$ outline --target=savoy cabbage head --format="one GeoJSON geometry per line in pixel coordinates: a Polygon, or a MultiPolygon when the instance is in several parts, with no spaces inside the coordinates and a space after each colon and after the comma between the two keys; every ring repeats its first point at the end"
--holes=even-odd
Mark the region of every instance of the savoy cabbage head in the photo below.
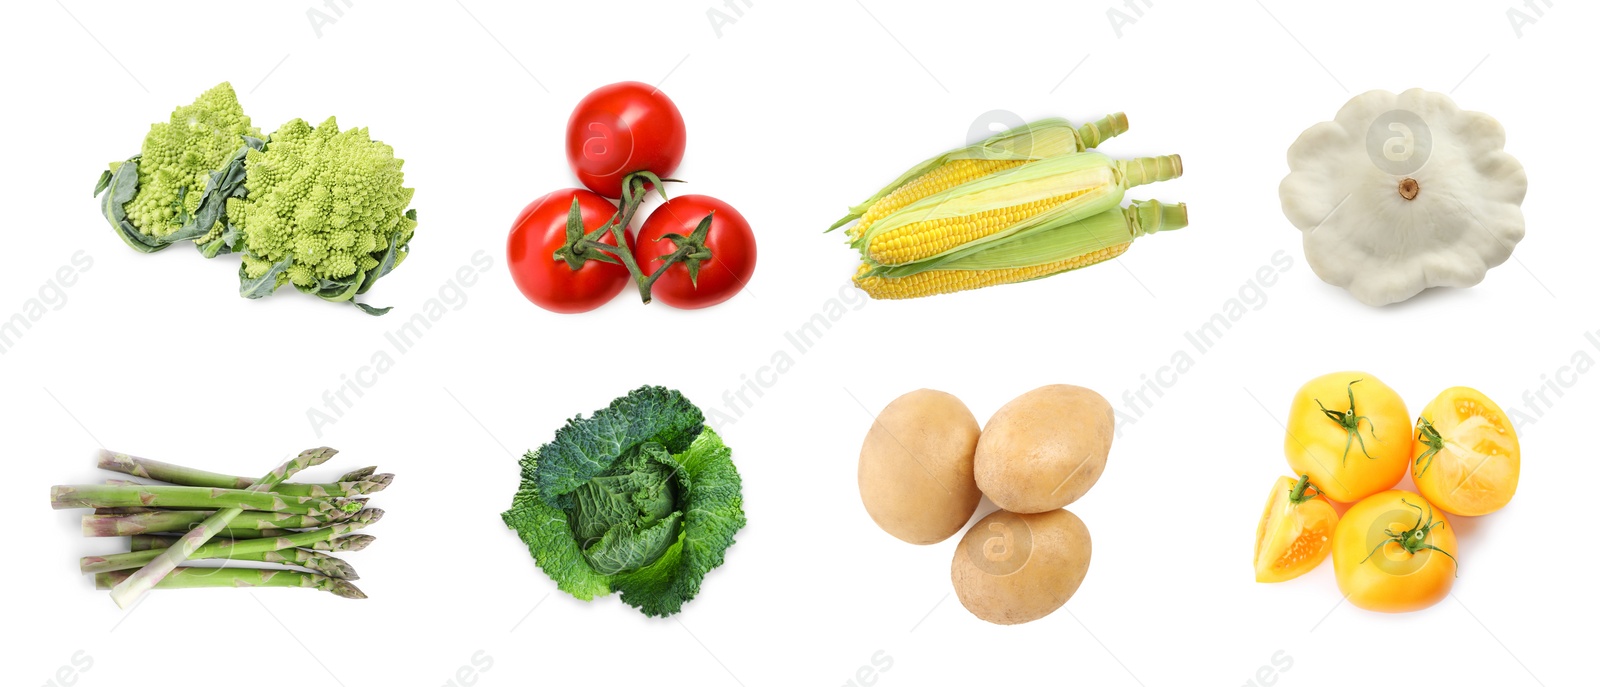
{"type": "Polygon", "coordinates": [[[720,564],[737,531],[744,526],[740,478],[720,437],[704,425],[703,413],[678,392],[660,387],[641,387],[587,418],[575,417],[550,442],[522,458],[522,484],[503,520],[521,536],[538,564],[562,590],[584,601],[618,591],[623,601],[649,616],[672,615],[697,594],[704,576],[720,564]]]}

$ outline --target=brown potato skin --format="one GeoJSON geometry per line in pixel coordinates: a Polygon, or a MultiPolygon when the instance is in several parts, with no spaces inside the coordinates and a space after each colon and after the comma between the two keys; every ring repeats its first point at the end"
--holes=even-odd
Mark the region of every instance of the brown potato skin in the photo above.
{"type": "Polygon", "coordinates": [[[995,624],[1009,625],[1030,622],[1050,614],[1063,605],[1076,592],[1087,573],[1091,556],[1091,541],[1088,529],[1078,517],[1065,509],[1036,514],[1017,514],[998,510],[982,519],[970,529],[958,544],[951,568],[952,582],[961,604],[979,618],[995,624]],[[1010,546],[1009,557],[989,553],[1006,553],[1010,546]]]}
{"type": "Polygon", "coordinates": [[[1040,513],[1059,509],[1076,501],[1096,483],[1103,471],[1114,436],[1114,412],[1107,400],[1093,390],[1070,385],[1049,385],[1029,392],[1007,403],[989,419],[979,439],[975,457],[975,478],[980,490],[1002,509],[1016,513],[1040,513]]]}
{"type": "Polygon", "coordinates": [[[884,531],[904,541],[921,545],[938,543],[959,532],[975,511],[982,496],[973,477],[973,456],[981,428],[968,408],[955,395],[923,388],[895,399],[879,414],[863,442],[858,465],[858,483],[863,504],[871,517],[884,531]]]}

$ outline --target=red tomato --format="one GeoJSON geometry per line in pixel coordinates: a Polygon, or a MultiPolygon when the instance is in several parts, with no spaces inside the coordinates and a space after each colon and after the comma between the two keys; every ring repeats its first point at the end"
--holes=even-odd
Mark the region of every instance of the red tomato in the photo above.
{"type": "Polygon", "coordinates": [[[680,262],[671,266],[652,287],[653,297],[673,307],[685,309],[703,308],[726,301],[744,288],[754,271],[757,255],[755,237],[747,220],[736,210],[720,200],[705,195],[685,195],[672,198],[654,211],[639,229],[634,253],[640,269],[648,275],[661,267],[660,258],[674,252],[677,246],[673,240],[661,239],[666,234],[691,235],[708,213],[713,217],[705,243],[712,257],[700,261],[697,282],[691,282],[687,264],[680,262]]]}
{"type": "Polygon", "coordinates": [[[637,82],[621,82],[601,87],[589,94],[576,106],[569,119],[566,135],[566,151],[569,164],[580,181],[590,189],[608,198],[621,198],[623,178],[632,172],[649,171],[664,178],[676,170],[684,154],[686,143],[685,125],[679,110],[661,91],[649,85],[637,82]]]}
{"type": "MultiPolygon", "coordinates": [[[[595,193],[581,189],[565,189],[545,195],[526,206],[515,221],[508,239],[507,258],[513,279],[525,297],[543,309],[563,313],[575,313],[593,310],[616,296],[632,280],[627,269],[621,265],[591,260],[574,272],[565,261],[554,258],[554,253],[565,245],[567,219],[573,199],[577,199],[585,231],[593,231],[608,221],[618,209],[612,202],[595,193]]],[[[609,231],[599,241],[612,245],[617,244],[609,231]]]]}

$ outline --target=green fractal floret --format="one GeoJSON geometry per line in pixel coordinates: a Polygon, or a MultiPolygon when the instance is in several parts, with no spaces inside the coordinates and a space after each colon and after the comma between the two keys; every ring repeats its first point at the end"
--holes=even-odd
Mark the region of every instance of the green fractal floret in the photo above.
{"type": "Polygon", "coordinates": [[[414,191],[404,187],[403,163],[388,144],[372,139],[365,127],[342,131],[332,116],[316,127],[294,118],[267,137],[253,127],[226,81],[173,112],[168,122],[153,125],[138,155],[110,164],[100,175],[93,190],[104,216],[120,239],[136,252],[149,253],[190,241],[204,258],[239,254],[239,294],[248,299],[264,298],[286,285],[328,301],[348,303],[374,316],[390,310],[356,300],[406,259],[417,222],[416,211],[407,209],[414,191]]]}
{"type": "MultiPolygon", "coordinates": [[[[321,288],[329,282],[342,282],[378,267],[392,245],[403,247],[412,236],[417,222],[405,213],[414,191],[403,187],[402,160],[396,159],[390,146],[371,139],[365,127],[340,131],[333,117],[314,128],[299,118],[287,123],[274,133],[263,151],[251,150],[245,155],[246,197],[227,200],[227,216],[241,231],[244,243],[244,275],[257,280],[288,260],[276,277],[278,287],[290,282],[303,290],[321,288]]],[[[397,250],[394,258],[396,266],[406,253],[397,250]]]]}
{"type": "Polygon", "coordinates": [[[170,235],[185,225],[199,206],[208,178],[244,145],[244,136],[260,138],[261,134],[243,111],[230,84],[225,82],[205,92],[191,104],[174,109],[168,122],[153,125],[143,142],[137,170],[138,193],[124,208],[129,222],[145,236],[158,237],[170,235]]]}

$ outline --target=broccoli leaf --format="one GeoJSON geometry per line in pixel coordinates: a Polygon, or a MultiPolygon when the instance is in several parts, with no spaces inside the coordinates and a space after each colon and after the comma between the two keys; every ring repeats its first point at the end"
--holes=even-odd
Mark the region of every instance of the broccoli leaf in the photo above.
{"type": "Polygon", "coordinates": [[[232,251],[237,241],[238,230],[226,215],[226,201],[230,198],[243,198],[246,194],[245,182],[246,178],[245,158],[250,150],[260,151],[266,145],[262,139],[247,135],[242,137],[243,144],[227,161],[222,168],[209,175],[198,206],[189,223],[177,233],[186,238],[193,238],[202,255],[208,258],[232,251]],[[223,225],[216,231],[219,221],[223,225]]]}
{"type": "Polygon", "coordinates": [[[114,229],[127,245],[141,252],[149,253],[164,249],[168,244],[143,234],[130,222],[126,214],[125,205],[136,197],[138,190],[138,167],[141,157],[135,156],[118,165],[108,178],[104,172],[96,186],[96,196],[109,189],[109,193],[102,199],[102,212],[114,229]]]}
{"type": "Polygon", "coordinates": [[[292,258],[286,258],[273,265],[264,273],[257,277],[249,276],[246,265],[242,263],[239,270],[240,282],[240,295],[246,298],[257,299],[271,295],[281,284],[278,277],[292,264],[292,258]]]}
{"type": "Polygon", "coordinates": [[[590,418],[576,417],[557,432],[553,441],[538,450],[543,459],[535,472],[524,466],[523,479],[535,481],[541,497],[547,504],[568,511],[573,505],[572,491],[609,469],[614,462],[639,445],[651,441],[661,444],[667,452],[675,454],[685,450],[704,426],[704,414],[679,392],[661,387],[646,386],[612,402],[607,408],[597,411],[590,418]]]}

